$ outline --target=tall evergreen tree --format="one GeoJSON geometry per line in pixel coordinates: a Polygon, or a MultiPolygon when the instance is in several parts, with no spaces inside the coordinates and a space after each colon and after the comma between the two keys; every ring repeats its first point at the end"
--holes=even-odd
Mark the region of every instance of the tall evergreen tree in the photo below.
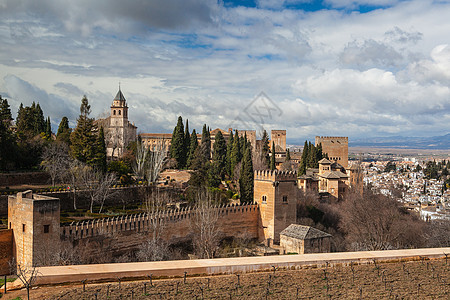
{"type": "Polygon", "coordinates": [[[216,134],[215,138],[215,142],[213,146],[214,150],[213,156],[213,160],[216,164],[216,167],[221,178],[223,179],[226,171],[227,146],[224,138],[222,133],[220,131],[216,134]]]}
{"type": "Polygon", "coordinates": [[[265,164],[269,169],[270,165],[269,153],[270,151],[269,142],[269,138],[266,130],[264,130],[261,142],[262,144],[262,156],[265,160],[265,164]]]}
{"type": "MultiPolygon", "coordinates": [[[[39,103],[37,103],[34,109],[34,113],[33,111],[34,117],[34,135],[38,135],[43,132],[45,133],[46,125],[46,123],[43,112],[41,108],[39,103]]],[[[34,101],[33,104],[34,106],[34,101]]]]}
{"type": "Polygon", "coordinates": [[[230,178],[231,178],[233,174],[231,167],[231,160],[233,145],[234,142],[233,131],[231,131],[227,143],[227,150],[226,167],[226,171],[230,178]]]}
{"type": "Polygon", "coordinates": [[[253,201],[254,187],[254,176],[252,158],[252,151],[251,147],[246,147],[246,150],[242,160],[240,176],[239,182],[240,188],[240,199],[241,203],[251,202],[253,201]]]}
{"type": "Polygon", "coordinates": [[[276,169],[275,151],[275,145],[273,141],[272,144],[272,154],[270,158],[270,168],[272,171],[276,169]]]}
{"type": "Polygon", "coordinates": [[[307,141],[305,140],[304,146],[303,148],[301,160],[299,166],[298,175],[302,175],[306,174],[307,164],[308,154],[308,150],[309,150],[307,141]]]}
{"type": "Polygon", "coordinates": [[[106,172],[107,168],[106,146],[104,132],[103,127],[101,127],[99,131],[98,135],[96,139],[94,153],[95,151],[95,154],[92,160],[92,165],[102,172],[106,172]]]}
{"type": "Polygon", "coordinates": [[[1,94],[0,96],[0,121],[5,123],[9,123],[6,125],[9,127],[11,121],[13,120],[11,112],[9,103],[8,103],[7,99],[2,99],[1,94]]]}
{"type": "Polygon", "coordinates": [[[185,153],[184,155],[186,163],[185,162],[185,167],[187,167],[187,161],[189,156],[190,150],[190,145],[191,139],[190,137],[188,120],[187,118],[186,121],[184,133],[185,133],[184,146],[185,153]]]}
{"type": "Polygon", "coordinates": [[[171,158],[174,158],[177,162],[177,168],[182,170],[185,166],[186,162],[185,138],[184,129],[182,118],[183,117],[179,116],[178,119],[176,127],[175,127],[173,132],[171,146],[170,150],[171,158]]]}
{"type": "Polygon", "coordinates": [[[46,121],[45,134],[44,133],[45,139],[50,140],[51,140],[52,133],[51,126],[50,118],[49,115],[46,121]]]}
{"type": "Polygon", "coordinates": [[[307,167],[310,168],[318,168],[318,162],[317,158],[318,156],[316,148],[312,143],[309,143],[309,149],[307,161],[307,167]]]}
{"type": "Polygon", "coordinates": [[[316,148],[316,158],[317,156],[316,161],[318,162],[325,157],[323,155],[322,145],[320,142],[316,148]]]}
{"type": "Polygon", "coordinates": [[[286,152],[286,162],[290,161],[291,159],[289,148],[288,148],[286,152]]]}
{"type": "Polygon", "coordinates": [[[210,133],[206,125],[206,124],[203,125],[202,134],[201,145],[200,145],[202,153],[206,161],[209,161],[211,158],[211,142],[210,133]]]}
{"type": "Polygon", "coordinates": [[[230,172],[231,172],[230,176],[232,176],[234,175],[234,171],[236,167],[241,160],[240,137],[239,139],[239,136],[237,129],[233,140],[233,144],[230,161],[230,172]]]}
{"type": "Polygon", "coordinates": [[[69,125],[68,118],[64,116],[61,121],[58,128],[56,136],[56,140],[62,142],[66,143],[66,144],[70,145],[70,138],[71,130],[69,127],[69,125]]]}
{"type": "Polygon", "coordinates": [[[77,125],[73,132],[71,136],[71,148],[72,156],[81,162],[92,164],[92,160],[95,155],[95,147],[96,137],[93,132],[94,126],[94,120],[89,117],[91,110],[88,100],[85,95],[82,99],[80,109],[80,114],[77,120],[77,125]]]}
{"type": "Polygon", "coordinates": [[[189,168],[191,168],[193,162],[195,157],[195,153],[198,147],[198,143],[196,131],[194,128],[190,137],[189,154],[188,153],[187,166],[189,168]]]}

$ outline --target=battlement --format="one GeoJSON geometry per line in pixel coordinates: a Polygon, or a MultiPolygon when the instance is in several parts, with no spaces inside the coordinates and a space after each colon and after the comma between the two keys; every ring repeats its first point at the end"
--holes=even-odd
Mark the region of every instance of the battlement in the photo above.
{"type": "Polygon", "coordinates": [[[297,173],[293,171],[266,170],[258,170],[254,171],[254,180],[267,181],[285,181],[296,180],[297,176],[297,173]]]}
{"type": "MultiPolygon", "coordinates": [[[[60,229],[61,239],[80,239],[90,237],[127,231],[146,232],[152,230],[152,224],[159,222],[173,223],[192,218],[195,212],[195,208],[188,207],[179,209],[163,211],[159,211],[154,213],[145,213],[135,214],[91,220],[77,222],[73,222],[68,225],[62,225],[60,229]]],[[[240,205],[219,205],[213,208],[218,210],[219,217],[227,217],[231,214],[256,212],[258,209],[258,205],[253,203],[248,204],[247,203],[240,205]]]]}
{"type": "Polygon", "coordinates": [[[328,136],[315,136],[316,142],[319,141],[327,141],[336,140],[346,142],[348,142],[348,137],[344,137],[328,136]]]}

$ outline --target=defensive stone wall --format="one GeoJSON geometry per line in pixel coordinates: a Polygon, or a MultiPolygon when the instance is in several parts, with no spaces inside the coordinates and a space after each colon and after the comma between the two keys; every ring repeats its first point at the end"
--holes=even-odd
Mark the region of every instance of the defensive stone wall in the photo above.
{"type": "Polygon", "coordinates": [[[20,185],[34,185],[49,184],[51,181],[50,175],[45,172],[23,172],[19,173],[0,173],[0,187],[8,187],[20,185]]]}
{"type": "MultiPolygon", "coordinates": [[[[173,210],[149,214],[145,213],[114,217],[95,220],[78,222],[61,226],[60,231],[61,242],[71,241],[74,245],[80,243],[90,243],[94,242],[101,243],[103,249],[97,248],[92,250],[92,256],[100,255],[102,251],[107,251],[114,256],[138,249],[141,244],[147,240],[153,229],[153,224],[162,220],[163,228],[163,235],[170,244],[174,244],[187,241],[193,239],[193,232],[191,224],[195,211],[192,207],[173,210]]],[[[218,214],[218,222],[222,237],[231,237],[258,238],[259,210],[257,204],[246,204],[242,205],[230,205],[214,207],[218,214]]]]}
{"type": "Polygon", "coordinates": [[[9,275],[10,273],[10,262],[12,262],[13,254],[13,233],[12,229],[9,229],[5,230],[0,230],[0,275],[9,275]]]}
{"type": "Polygon", "coordinates": [[[254,174],[254,180],[269,181],[284,181],[288,180],[288,181],[297,179],[297,173],[293,171],[283,171],[273,170],[275,171],[269,170],[256,170],[254,174]]]}

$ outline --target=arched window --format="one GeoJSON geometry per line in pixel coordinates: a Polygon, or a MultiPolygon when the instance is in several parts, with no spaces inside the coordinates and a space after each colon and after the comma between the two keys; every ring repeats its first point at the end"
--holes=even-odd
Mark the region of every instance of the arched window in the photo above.
{"type": "Polygon", "coordinates": [[[118,114],[121,115],[121,110],[120,111],[119,109],[118,114]]]}
{"type": "Polygon", "coordinates": [[[267,196],[263,195],[265,196],[262,196],[262,203],[265,204],[267,203],[267,196]]]}
{"type": "Polygon", "coordinates": [[[113,110],[113,115],[116,115],[116,110],[113,110]]]}

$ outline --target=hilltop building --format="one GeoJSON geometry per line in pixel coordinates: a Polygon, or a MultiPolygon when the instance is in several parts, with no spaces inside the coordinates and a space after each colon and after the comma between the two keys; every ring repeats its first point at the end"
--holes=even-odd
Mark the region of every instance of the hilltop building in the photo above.
{"type": "Polygon", "coordinates": [[[105,134],[105,139],[107,155],[108,158],[117,158],[123,155],[129,143],[136,140],[137,127],[128,121],[128,108],[125,97],[119,87],[119,89],[110,108],[110,116],[104,119],[100,119],[96,121],[98,127],[103,127],[105,134]]]}

